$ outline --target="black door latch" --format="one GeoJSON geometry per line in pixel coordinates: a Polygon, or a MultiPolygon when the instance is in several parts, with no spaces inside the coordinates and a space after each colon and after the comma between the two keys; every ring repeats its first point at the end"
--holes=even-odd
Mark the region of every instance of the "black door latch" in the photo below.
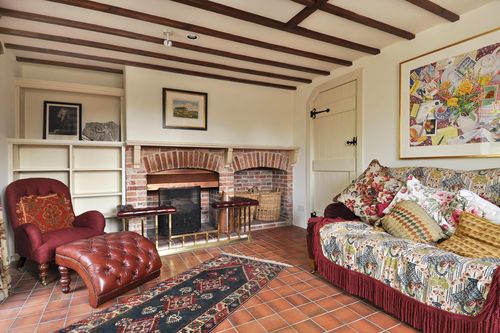
{"type": "Polygon", "coordinates": [[[346,141],[346,145],[358,146],[357,145],[357,137],[353,137],[352,140],[348,141],[350,140],[346,141]]]}

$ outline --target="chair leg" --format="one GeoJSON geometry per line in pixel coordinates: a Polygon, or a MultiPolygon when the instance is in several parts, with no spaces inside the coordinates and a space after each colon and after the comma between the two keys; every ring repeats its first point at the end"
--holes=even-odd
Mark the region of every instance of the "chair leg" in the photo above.
{"type": "Polygon", "coordinates": [[[60,280],[62,291],[64,294],[69,293],[70,289],[71,278],[69,274],[68,268],[63,266],[58,266],[58,269],[60,273],[60,280]]]}
{"type": "Polygon", "coordinates": [[[24,265],[26,261],[26,257],[23,257],[21,256],[18,261],[17,264],[17,269],[21,269],[24,265]]]}
{"type": "Polygon", "coordinates": [[[42,285],[46,286],[48,284],[47,281],[48,270],[49,266],[48,263],[44,263],[39,265],[39,275],[42,285]]]}

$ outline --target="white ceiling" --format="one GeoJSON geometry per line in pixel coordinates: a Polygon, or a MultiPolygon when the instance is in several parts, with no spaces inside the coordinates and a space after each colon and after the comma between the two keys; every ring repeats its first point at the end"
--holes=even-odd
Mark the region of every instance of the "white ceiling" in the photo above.
{"type": "MultiPolygon", "coordinates": [[[[0,0],[0,7],[96,24],[162,38],[162,31],[166,28],[174,32],[172,39],[196,45],[260,58],[329,71],[339,67],[339,65],[304,57],[275,51],[204,35],[198,41],[188,41],[185,36],[188,32],[130,18],[42,0],[0,0]]],[[[240,20],[166,0],[99,0],[99,2],[155,15],[271,43],[352,61],[368,54],[240,20]]],[[[82,39],[233,66],[310,79],[319,75],[304,72],[249,62],[176,48],[165,48],[163,45],[68,27],[3,16],[0,20],[0,27],[82,39]]],[[[416,34],[437,24],[453,24],[404,0],[330,0],[329,3],[416,34]]],[[[0,34],[0,39],[7,43],[19,44],[153,64],[259,81],[294,86],[304,83],[236,72],[131,54],[45,40],[0,34]]],[[[302,22],[299,26],[323,33],[381,49],[404,39],[318,10],[302,22]]],[[[305,7],[290,0],[213,0],[215,2],[271,18],[285,23],[305,7]]],[[[102,66],[110,68],[123,68],[119,65],[34,52],[14,50],[15,56],[102,66]]],[[[460,15],[494,0],[434,0],[435,3],[460,15]]]]}

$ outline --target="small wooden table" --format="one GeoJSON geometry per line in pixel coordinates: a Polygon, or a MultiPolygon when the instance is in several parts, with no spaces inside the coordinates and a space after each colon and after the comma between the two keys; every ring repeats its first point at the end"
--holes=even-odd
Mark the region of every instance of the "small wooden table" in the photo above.
{"type": "Polygon", "coordinates": [[[117,213],[117,218],[122,219],[123,231],[128,231],[129,227],[129,220],[133,218],[141,218],[141,235],[144,236],[144,217],[154,216],[155,220],[155,234],[156,248],[158,248],[159,229],[158,220],[158,215],[168,215],[169,235],[173,234],[172,233],[172,214],[176,214],[176,208],[171,206],[154,206],[135,208],[130,205],[118,206],[117,213]]]}
{"type": "MultiPolygon", "coordinates": [[[[248,233],[248,239],[251,240],[251,233],[252,213],[250,208],[253,206],[258,206],[259,204],[258,200],[235,196],[225,201],[218,201],[213,203],[212,206],[215,209],[225,209],[225,230],[229,240],[231,231],[236,231],[239,238],[242,232],[244,233],[248,233]]],[[[218,232],[219,234],[224,231],[221,225],[221,221],[218,221],[218,232]]]]}

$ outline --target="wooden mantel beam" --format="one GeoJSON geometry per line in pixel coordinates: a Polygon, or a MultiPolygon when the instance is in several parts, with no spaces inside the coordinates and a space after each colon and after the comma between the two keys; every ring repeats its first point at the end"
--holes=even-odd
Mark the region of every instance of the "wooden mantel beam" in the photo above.
{"type": "Polygon", "coordinates": [[[260,40],[249,38],[212,29],[192,24],[174,20],[159,16],[110,5],[87,0],[46,0],[54,2],[102,12],[116,15],[175,28],[231,41],[244,44],[284,53],[291,54],[341,65],[348,66],[352,64],[351,62],[346,60],[314,53],[307,51],[265,42],[260,40]]]}
{"type": "Polygon", "coordinates": [[[459,15],[442,7],[431,1],[427,0],[405,0],[408,2],[412,3],[412,4],[430,12],[447,20],[453,22],[457,21],[461,18],[460,17],[459,15]]]}
{"type": "MultiPolygon", "coordinates": [[[[124,30],[112,28],[104,26],[77,21],[70,20],[57,17],[3,8],[0,7],[0,16],[7,16],[27,20],[52,24],[112,35],[136,40],[140,40],[156,44],[162,44],[164,40],[163,38],[141,34],[124,30]]],[[[177,41],[173,41],[173,47],[175,47],[205,54],[211,54],[232,59],[234,59],[288,69],[322,75],[330,75],[329,71],[326,71],[314,68],[302,66],[276,61],[239,54],[190,44],[177,41]]],[[[349,61],[345,61],[342,65],[348,66],[353,64],[349,61]]]]}
{"type": "Polygon", "coordinates": [[[215,79],[242,83],[276,88],[290,90],[296,90],[295,86],[284,85],[268,82],[245,79],[234,77],[189,70],[153,64],[114,58],[105,57],[66,51],[22,45],[10,43],[5,43],[6,48],[30,52],[58,55],[73,58],[83,59],[107,63],[111,63],[156,70],[181,74],[215,79]]]}
{"type": "Polygon", "coordinates": [[[155,52],[115,45],[93,41],[80,39],[69,37],[53,35],[36,32],[13,29],[0,27],[0,34],[5,34],[30,38],[39,39],[89,47],[126,53],[177,62],[191,64],[199,66],[238,72],[260,76],[307,83],[311,83],[312,80],[304,78],[290,76],[245,68],[238,67],[204,61],[155,52]]]}
{"type": "MultiPolygon", "coordinates": [[[[404,30],[379,21],[373,19],[356,13],[335,5],[327,3],[318,10],[320,10],[333,15],[373,28],[394,35],[410,40],[415,38],[415,35],[412,33],[404,30]]],[[[307,6],[311,6],[314,2],[314,0],[291,0],[291,1],[307,6]]]]}
{"type": "Polygon", "coordinates": [[[299,12],[286,23],[287,26],[291,27],[295,27],[316,11],[324,6],[328,1],[329,0],[316,0],[310,5],[308,5],[299,12]]]}
{"type": "MultiPolygon", "coordinates": [[[[267,27],[298,35],[304,37],[343,47],[370,54],[376,54],[381,53],[379,49],[333,36],[310,30],[302,27],[294,26],[287,26],[287,24],[280,21],[242,10],[207,0],[170,0],[172,1],[220,14],[267,27]]],[[[64,2],[69,0],[60,0],[64,2]]]]}

